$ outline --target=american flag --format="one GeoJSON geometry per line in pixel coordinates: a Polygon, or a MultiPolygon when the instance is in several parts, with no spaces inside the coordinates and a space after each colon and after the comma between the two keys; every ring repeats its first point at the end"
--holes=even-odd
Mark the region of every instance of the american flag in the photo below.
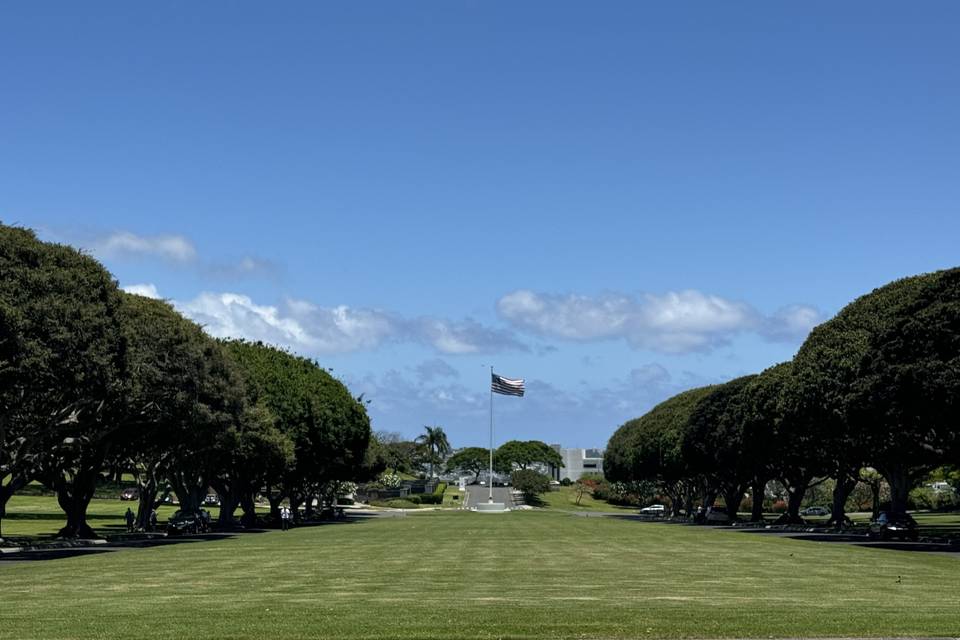
{"type": "Polygon", "coordinates": [[[492,373],[492,383],[491,388],[492,392],[505,395],[524,396],[524,379],[511,379],[492,373]]]}

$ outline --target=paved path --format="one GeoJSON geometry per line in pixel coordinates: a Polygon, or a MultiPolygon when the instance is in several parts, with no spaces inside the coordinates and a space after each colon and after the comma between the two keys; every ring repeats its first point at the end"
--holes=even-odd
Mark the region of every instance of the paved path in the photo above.
{"type": "MultiPolygon", "coordinates": [[[[467,504],[468,508],[474,507],[479,503],[484,503],[488,502],[489,494],[489,487],[477,485],[471,485],[467,487],[467,504]]],[[[511,487],[493,487],[493,501],[503,503],[508,508],[513,508],[514,505],[510,491],[511,487]]]]}

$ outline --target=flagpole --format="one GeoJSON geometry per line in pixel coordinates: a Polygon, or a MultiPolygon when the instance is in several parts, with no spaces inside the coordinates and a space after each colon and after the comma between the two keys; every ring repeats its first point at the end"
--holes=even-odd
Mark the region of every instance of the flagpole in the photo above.
{"type": "Polygon", "coordinates": [[[492,487],[493,489],[493,394],[493,387],[492,383],[493,377],[493,366],[490,367],[491,375],[490,400],[490,422],[489,445],[489,477],[488,475],[489,491],[488,502],[493,503],[492,487]]]}

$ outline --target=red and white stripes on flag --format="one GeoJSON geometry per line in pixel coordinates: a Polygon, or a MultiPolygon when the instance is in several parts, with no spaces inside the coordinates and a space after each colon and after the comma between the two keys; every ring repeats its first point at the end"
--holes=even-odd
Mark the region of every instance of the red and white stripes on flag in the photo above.
{"type": "Polygon", "coordinates": [[[491,372],[492,377],[491,392],[502,394],[522,397],[524,394],[524,379],[510,379],[491,372]]]}

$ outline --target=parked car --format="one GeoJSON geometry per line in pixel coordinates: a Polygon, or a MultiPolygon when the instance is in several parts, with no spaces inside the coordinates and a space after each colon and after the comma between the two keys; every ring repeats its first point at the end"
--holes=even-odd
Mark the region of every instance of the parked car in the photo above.
{"type": "Polygon", "coordinates": [[[869,534],[871,538],[883,540],[894,539],[901,539],[915,541],[919,538],[918,526],[916,522],[909,514],[903,513],[880,512],[876,520],[871,521],[869,528],[869,534]]]}
{"type": "Polygon", "coordinates": [[[122,490],[120,494],[120,499],[124,501],[134,501],[139,499],[139,489],[135,487],[129,487],[122,490]]]}
{"type": "Polygon", "coordinates": [[[825,516],[830,515],[831,511],[828,508],[820,506],[814,506],[801,510],[800,515],[807,516],[825,516]]]}
{"type": "Polygon", "coordinates": [[[220,505],[220,500],[217,494],[209,494],[204,499],[204,504],[209,505],[220,505]]]}
{"type": "Polygon", "coordinates": [[[196,512],[188,512],[177,510],[169,519],[167,525],[167,532],[168,536],[198,534],[202,528],[202,521],[200,513],[196,512]]]}
{"type": "Polygon", "coordinates": [[[665,506],[661,504],[654,504],[647,506],[640,509],[640,513],[646,515],[650,515],[661,516],[665,515],[665,506]]]}

